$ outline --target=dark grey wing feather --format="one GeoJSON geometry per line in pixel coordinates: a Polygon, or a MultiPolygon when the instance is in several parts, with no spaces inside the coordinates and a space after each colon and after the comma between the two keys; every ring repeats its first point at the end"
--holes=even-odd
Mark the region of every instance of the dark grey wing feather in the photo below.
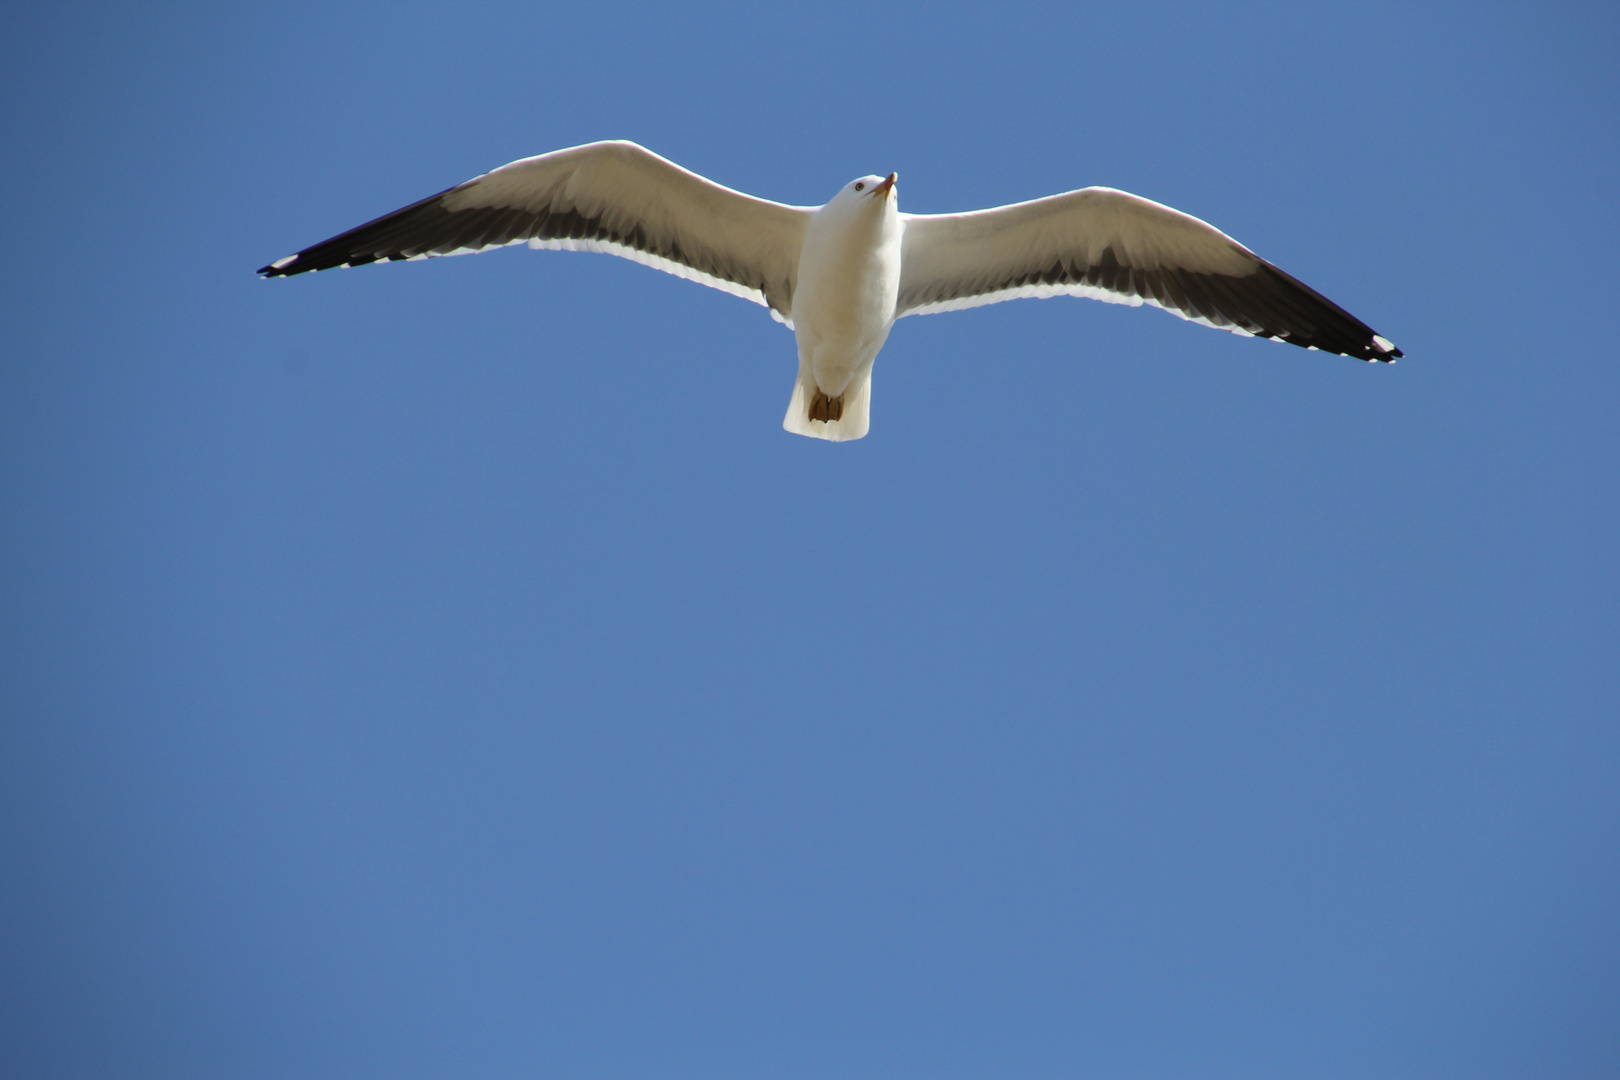
{"type": "Polygon", "coordinates": [[[629,142],[603,142],[520,160],[379,218],[261,268],[258,272],[269,278],[346,266],[476,252],[522,242],[537,248],[598,251],[619,255],[767,305],[783,320],[790,318],[798,255],[809,210],[758,199],[711,182],[629,142]]]}
{"type": "Polygon", "coordinates": [[[1150,304],[1204,325],[1368,360],[1393,361],[1402,351],[1339,306],[1203,221],[1143,198],[1106,188],[1091,188],[1030,202],[964,214],[904,216],[903,264],[897,315],[922,314],[953,310],[1022,297],[1073,295],[1132,305],[1150,304]]]}

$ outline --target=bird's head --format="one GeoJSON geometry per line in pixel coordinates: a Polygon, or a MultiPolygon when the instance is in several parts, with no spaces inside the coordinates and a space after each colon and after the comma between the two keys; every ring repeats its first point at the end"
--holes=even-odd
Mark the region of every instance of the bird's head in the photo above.
{"type": "Polygon", "coordinates": [[[848,183],[838,194],[833,201],[842,204],[850,209],[863,208],[870,210],[883,210],[892,212],[897,206],[896,173],[890,173],[886,178],[873,175],[864,176],[848,183]]]}

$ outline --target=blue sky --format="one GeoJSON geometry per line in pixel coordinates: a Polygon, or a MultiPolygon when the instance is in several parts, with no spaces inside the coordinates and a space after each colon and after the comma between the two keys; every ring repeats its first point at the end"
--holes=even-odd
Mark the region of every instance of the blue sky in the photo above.
{"type": "Polygon", "coordinates": [[[1620,216],[1620,18],[1611,6],[780,7],[385,6],[10,9],[0,17],[7,224],[0,313],[0,1050],[15,1077],[1610,1077],[1620,1071],[1620,915],[1615,304],[1620,216]],[[872,436],[833,446],[780,431],[796,364],[792,336],[757,307],[615,258],[520,251],[258,281],[254,267],[514,158],[601,138],[630,138],[736,189],[813,206],[854,176],[899,170],[903,210],[945,213],[1106,183],[1203,217],[1362,317],[1408,354],[1390,369],[1215,332],[1156,313],[1074,300],[1029,301],[900,322],[876,367],[872,436]]]}

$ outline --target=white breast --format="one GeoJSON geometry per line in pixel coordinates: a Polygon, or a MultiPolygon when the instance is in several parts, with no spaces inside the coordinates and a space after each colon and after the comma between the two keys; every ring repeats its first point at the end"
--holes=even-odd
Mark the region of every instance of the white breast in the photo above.
{"type": "Polygon", "coordinates": [[[809,365],[822,389],[830,395],[838,395],[855,375],[868,368],[886,339],[893,322],[900,280],[902,232],[897,214],[887,200],[883,203],[858,203],[851,207],[829,204],[810,218],[800,258],[793,310],[801,361],[809,365]]]}

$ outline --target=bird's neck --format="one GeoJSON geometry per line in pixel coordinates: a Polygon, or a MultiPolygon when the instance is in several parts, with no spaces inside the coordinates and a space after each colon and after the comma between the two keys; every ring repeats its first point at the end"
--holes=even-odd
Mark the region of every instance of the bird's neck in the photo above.
{"type": "Polygon", "coordinates": [[[829,213],[825,211],[812,220],[806,237],[807,243],[844,256],[852,256],[861,251],[875,252],[899,240],[899,215],[886,207],[861,207],[829,213]]]}

